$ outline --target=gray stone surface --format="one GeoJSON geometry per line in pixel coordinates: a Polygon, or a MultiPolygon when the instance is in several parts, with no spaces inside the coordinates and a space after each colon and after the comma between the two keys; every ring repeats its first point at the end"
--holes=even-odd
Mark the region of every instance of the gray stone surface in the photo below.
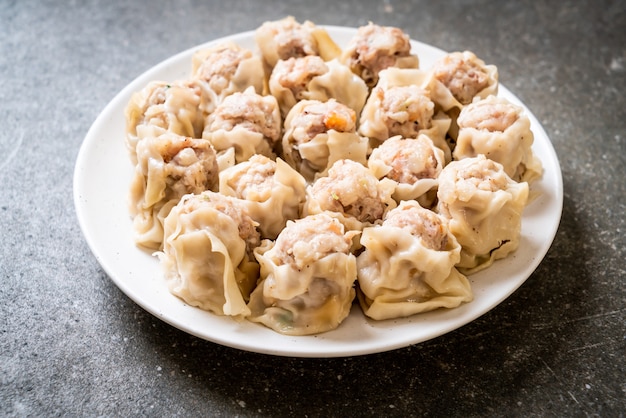
{"type": "Polygon", "coordinates": [[[517,1],[308,1],[133,2],[115,1],[4,1],[0,3],[0,233],[0,416],[98,415],[209,416],[625,416],[626,404],[626,265],[625,212],[626,190],[626,3],[622,1],[577,2],[517,1]],[[554,244],[537,270],[518,291],[492,311],[457,331],[418,345],[376,355],[333,359],[297,359],[266,356],[227,348],[187,335],[142,310],[113,285],[90,252],[77,223],[72,198],[72,177],[76,156],[87,130],[108,101],[137,75],[171,55],[213,38],[255,28],[264,21],[289,15],[323,24],[358,26],[370,21],[402,27],[414,38],[447,50],[469,49],[500,68],[501,82],[523,100],[540,120],[552,140],[562,166],[565,196],[562,220],[554,244]]]}

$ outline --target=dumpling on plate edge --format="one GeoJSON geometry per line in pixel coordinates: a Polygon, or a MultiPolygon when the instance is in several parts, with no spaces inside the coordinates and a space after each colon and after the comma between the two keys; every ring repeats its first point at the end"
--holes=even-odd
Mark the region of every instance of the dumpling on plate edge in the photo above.
{"type": "Polygon", "coordinates": [[[541,162],[535,155],[531,148],[534,140],[534,136],[530,124],[530,120],[521,107],[514,104],[504,98],[490,96],[481,100],[476,100],[462,109],[457,120],[459,128],[458,136],[453,154],[454,158],[458,160],[483,154],[488,158],[502,164],[504,170],[513,180],[531,182],[542,174],[541,162]]]}
{"type": "Polygon", "coordinates": [[[249,307],[251,314],[248,319],[262,324],[280,333],[290,335],[309,335],[329,331],[338,327],[349,314],[355,294],[353,285],[356,279],[356,257],[349,252],[354,232],[345,232],[344,227],[339,221],[324,213],[320,213],[294,221],[290,221],[275,241],[265,240],[262,245],[255,250],[255,255],[260,265],[260,281],[250,298],[249,307]]]}
{"type": "Polygon", "coordinates": [[[423,208],[415,201],[402,201],[399,206],[388,212],[382,224],[364,228],[361,239],[364,250],[357,258],[357,266],[359,290],[359,301],[364,312],[368,317],[378,320],[404,317],[439,308],[453,308],[473,299],[470,283],[454,266],[460,259],[461,247],[448,228],[446,220],[430,210],[423,208]]]}
{"type": "Polygon", "coordinates": [[[527,182],[517,183],[507,175],[501,164],[486,158],[482,155],[451,162],[442,171],[439,177],[438,199],[437,212],[448,220],[449,228],[462,247],[460,260],[457,266],[462,273],[470,274],[490,266],[495,260],[506,257],[519,246],[521,231],[522,213],[528,199],[529,187],[527,182]]]}
{"type": "Polygon", "coordinates": [[[157,254],[170,292],[191,305],[217,314],[243,318],[250,314],[246,304],[258,278],[259,268],[252,252],[260,243],[260,239],[256,224],[238,203],[237,199],[214,192],[208,191],[198,194],[190,194],[183,197],[164,220],[164,241],[163,250],[157,254]]]}
{"type": "Polygon", "coordinates": [[[469,104],[476,98],[484,99],[490,95],[496,95],[498,91],[498,68],[494,65],[488,65],[471,51],[459,51],[448,53],[434,63],[430,70],[422,86],[430,91],[433,100],[443,111],[447,112],[454,108],[460,109],[469,104]]]}
{"type": "Polygon", "coordinates": [[[219,172],[216,153],[210,144],[205,140],[181,136],[171,132],[166,132],[158,136],[144,138],[137,144],[136,151],[137,161],[130,187],[129,198],[129,211],[133,219],[133,233],[136,244],[155,250],[161,248],[163,237],[163,223],[170,210],[185,194],[202,192],[206,190],[217,190],[219,172]]]}
{"type": "Polygon", "coordinates": [[[204,118],[213,110],[216,103],[216,98],[212,92],[203,88],[199,83],[193,80],[179,80],[174,82],[156,81],[150,82],[141,90],[133,93],[125,109],[126,131],[126,145],[132,162],[137,163],[136,149],[138,142],[145,137],[154,137],[166,132],[170,132],[187,137],[197,138],[201,136],[204,125],[204,118]]]}

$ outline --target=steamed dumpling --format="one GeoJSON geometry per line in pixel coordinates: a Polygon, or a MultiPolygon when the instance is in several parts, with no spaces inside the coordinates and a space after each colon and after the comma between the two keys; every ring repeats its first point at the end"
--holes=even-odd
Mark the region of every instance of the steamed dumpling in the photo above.
{"type": "Polygon", "coordinates": [[[377,179],[386,178],[395,182],[393,197],[397,202],[404,200],[417,200],[425,207],[430,206],[434,200],[438,183],[437,179],[445,164],[444,154],[442,150],[436,147],[433,142],[428,136],[422,134],[415,138],[404,138],[397,136],[386,140],[377,148],[373,150],[368,160],[368,166],[377,179]]]}
{"type": "Polygon", "coordinates": [[[465,302],[471,301],[473,297],[469,280],[454,267],[460,258],[461,247],[452,233],[448,229],[446,220],[433,212],[423,208],[416,201],[403,201],[399,206],[388,213],[382,225],[365,228],[361,237],[361,243],[365,250],[357,257],[357,264],[359,291],[359,300],[365,314],[374,319],[379,320],[403,317],[440,308],[454,308],[465,302]]]}
{"type": "Polygon", "coordinates": [[[396,203],[391,196],[395,185],[387,179],[379,180],[367,167],[351,160],[339,160],[332,165],[327,176],[318,178],[312,185],[307,188],[307,199],[303,211],[304,215],[326,212],[331,214],[339,219],[351,230],[361,231],[365,226],[369,226],[382,220],[387,211],[395,207],[396,203]]]}
{"type": "Polygon", "coordinates": [[[216,107],[215,111],[208,116],[202,137],[210,142],[218,152],[223,153],[233,149],[236,163],[248,160],[253,155],[260,154],[270,157],[274,157],[273,148],[280,139],[282,121],[279,108],[276,99],[272,96],[264,96],[255,92],[250,86],[246,91],[234,93],[228,96],[216,107]]]}
{"type": "Polygon", "coordinates": [[[374,89],[368,103],[368,107],[362,116],[360,130],[362,134],[382,142],[392,136],[398,135],[408,138],[416,138],[418,133],[431,127],[434,114],[434,104],[426,91],[417,86],[411,85],[407,86],[378,87],[374,89]]]}
{"type": "Polygon", "coordinates": [[[350,159],[365,164],[369,147],[367,138],[359,136],[356,132],[356,114],[354,110],[334,99],[324,102],[313,100],[304,100],[297,103],[290,111],[284,123],[284,133],[282,141],[282,148],[285,161],[303,175],[307,181],[312,181],[317,177],[325,175],[334,162],[341,159],[350,159]]]}
{"type": "Polygon", "coordinates": [[[352,73],[348,67],[335,60],[325,62],[321,57],[314,55],[292,58],[278,61],[271,74],[269,81],[269,89],[271,94],[277,98],[283,115],[286,116],[293,106],[301,100],[313,100],[326,101],[332,98],[354,110],[356,114],[360,114],[369,92],[367,87],[362,79],[352,73]]]}
{"type": "Polygon", "coordinates": [[[305,192],[306,181],[302,176],[281,159],[274,161],[262,155],[254,155],[249,159],[225,170],[220,173],[220,193],[241,199],[241,204],[246,207],[248,213],[259,224],[259,228],[262,238],[275,239],[285,226],[287,221],[299,218],[302,205],[306,197],[305,192]]]}
{"type": "Polygon", "coordinates": [[[411,45],[409,36],[400,29],[395,27],[377,25],[370,22],[369,24],[358,28],[357,32],[353,37],[342,54],[341,61],[347,65],[352,71],[363,79],[369,87],[373,87],[378,81],[379,73],[383,70],[390,67],[407,68],[419,68],[419,60],[417,55],[411,53],[411,45]]]}
{"type": "Polygon", "coordinates": [[[496,260],[505,257],[518,247],[520,240],[522,213],[528,198],[528,186],[527,182],[517,183],[506,174],[501,164],[479,155],[479,156],[452,162],[445,167],[439,177],[438,200],[438,212],[449,221],[449,228],[462,247],[461,258],[457,266],[461,271],[467,274],[486,268],[496,260]]]}
{"type": "Polygon", "coordinates": [[[446,140],[446,134],[450,126],[450,119],[445,113],[437,111],[435,105],[430,96],[430,92],[419,85],[424,76],[423,71],[408,69],[389,68],[381,72],[379,81],[372,91],[364,107],[360,117],[359,134],[369,137],[374,147],[378,146],[388,138],[399,135],[405,138],[416,138],[421,134],[428,135],[437,147],[443,150],[446,162],[451,161],[451,152],[446,140]]]}
{"type": "Polygon", "coordinates": [[[261,267],[261,280],[251,296],[249,306],[251,313],[249,320],[261,323],[278,332],[289,335],[309,335],[336,329],[349,314],[355,294],[353,286],[356,279],[356,258],[350,251],[353,234],[344,232],[344,226],[337,220],[325,214],[318,214],[294,221],[290,221],[275,241],[267,241],[254,252],[261,267]]]}
{"type": "Polygon", "coordinates": [[[149,248],[157,249],[161,246],[163,238],[162,222],[165,217],[182,196],[189,193],[198,193],[208,190],[216,190],[218,183],[218,169],[215,151],[207,141],[183,136],[168,132],[156,137],[146,137],[137,144],[137,163],[131,185],[129,202],[130,212],[133,217],[133,231],[136,243],[149,248]]]}
{"type": "Polygon", "coordinates": [[[471,51],[449,53],[434,63],[430,70],[430,79],[426,83],[434,101],[446,112],[454,107],[459,109],[471,103],[476,98],[485,98],[491,95],[496,95],[498,90],[498,74],[497,67],[493,65],[487,65],[471,51]]]}
{"type": "Polygon", "coordinates": [[[341,50],[331,38],[326,30],[317,26],[309,21],[300,23],[290,16],[280,20],[264,22],[255,32],[255,40],[263,59],[266,72],[268,76],[278,61],[313,55],[319,56],[325,61],[329,61],[341,55],[341,50]]]}
{"type": "Polygon", "coordinates": [[[178,204],[171,210],[164,223],[164,250],[158,254],[168,287],[172,293],[191,305],[221,315],[245,317],[250,313],[246,305],[250,294],[256,284],[259,268],[252,253],[261,241],[255,223],[234,198],[208,191],[200,194],[184,196],[178,204]]]}
{"type": "Polygon", "coordinates": [[[166,132],[170,132],[187,137],[201,138],[205,116],[214,108],[215,102],[214,96],[205,90],[196,82],[187,80],[173,82],[157,81],[151,82],[140,91],[134,93],[125,109],[126,129],[126,145],[133,163],[137,163],[136,152],[137,143],[144,137],[154,137],[166,132]]]}
{"type": "Polygon", "coordinates": [[[192,79],[197,80],[213,92],[220,101],[227,96],[236,92],[242,92],[252,86],[257,94],[264,94],[264,84],[263,65],[260,57],[248,49],[242,47],[233,42],[226,42],[210,47],[201,49],[195,52],[192,57],[192,79]]]}
{"type": "Polygon", "coordinates": [[[491,96],[485,99],[476,101],[463,108],[458,118],[459,131],[456,145],[453,155],[455,159],[462,159],[483,154],[488,158],[502,164],[505,172],[516,181],[531,181],[540,176],[542,170],[541,163],[532,150],[534,136],[530,126],[530,120],[521,107],[514,104],[503,98],[491,96]]]}

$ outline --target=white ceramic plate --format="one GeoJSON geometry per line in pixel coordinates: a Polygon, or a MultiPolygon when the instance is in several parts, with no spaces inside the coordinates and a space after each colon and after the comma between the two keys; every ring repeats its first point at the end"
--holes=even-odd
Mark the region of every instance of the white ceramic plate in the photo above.
{"type": "MultiPolygon", "coordinates": [[[[74,178],[74,199],[79,222],[88,244],[101,266],[121,290],[144,309],[166,322],[193,335],[220,344],[244,350],[275,355],[303,357],[334,357],[366,354],[390,350],[425,341],[459,328],[487,312],[508,297],[531,275],[546,254],[553,240],[560,220],[563,196],[561,171],[555,152],[545,132],[531,112],[527,110],[535,137],[534,150],[541,159],[545,170],[543,177],[531,186],[540,195],[524,211],[520,248],[513,254],[483,271],[470,277],[475,295],[472,302],[455,309],[434,311],[404,319],[377,321],[367,320],[357,305],[337,330],[314,336],[295,337],[283,336],[261,325],[218,316],[187,305],[169,293],[155,257],[134,245],[131,233],[131,221],[127,208],[127,195],[133,169],[125,147],[125,128],[124,109],[132,93],[141,89],[152,80],[172,81],[189,77],[192,52],[210,43],[180,53],[168,59],[141,75],[120,92],[106,107],[91,127],[81,147],[76,164],[74,178]]],[[[427,68],[445,52],[418,42],[413,42],[413,51],[419,55],[421,68],[427,68]]],[[[339,45],[345,46],[356,29],[326,26],[329,33],[339,45]]],[[[247,48],[254,49],[253,31],[213,41],[231,40],[247,48]]],[[[501,85],[499,95],[524,106],[513,94],[501,85]]]]}

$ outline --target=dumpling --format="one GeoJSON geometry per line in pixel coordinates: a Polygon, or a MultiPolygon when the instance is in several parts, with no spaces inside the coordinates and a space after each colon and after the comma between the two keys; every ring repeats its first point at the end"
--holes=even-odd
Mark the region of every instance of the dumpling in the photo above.
{"type": "Polygon", "coordinates": [[[434,104],[430,99],[426,91],[417,86],[395,86],[384,89],[380,87],[374,89],[368,103],[368,107],[361,117],[360,133],[381,142],[392,136],[398,135],[408,138],[415,138],[420,131],[431,128],[434,112],[434,104]]]}
{"type": "Polygon", "coordinates": [[[468,51],[449,53],[434,63],[422,85],[429,91],[432,99],[435,103],[437,108],[444,112],[450,117],[451,121],[447,139],[453,151],[458,134],[457,118],[461,109],[476,100],[485,98],[491,95],[496,95],[498,91],[498,71],[495,65],[487,65],[472,52],[468,51]]]}
{"type": "Polygon", "coordinates": [[[302,205],[306,197],[305,191],[306,181],[302,176],[281,159],[274,161],[262,155],[254,155],[248,161],[242,162],[221,172],[219,190],[221,194],[242,199],[241,204],[246,207],[248,213],[259,225],[258,227],[262,238],[275,239],[280,232],[285,226],[287,221],[299,218],[302,205]]]}
{"type": "Polygon", "coordinates": [[[129,204],[130,212],[133,217],[133,231],[136,243],[149,248],[157,249],[161,246],[163,238],[162,222],[165,217],[182,196],[189,193],[199,193],[206,190],[216,190],[218,185],[218,169],[215,151],[207,141],[178,135],[169,131],[157,137],[146,137],[137,144],[137,162],[130,189],[129,204]]]}
{"type": "Polygon", "coordinates": [[[368,25],[359,27],[356,34],[351,40],[342,54],[341,61],[349,67],[352,71],[363,79],[370,88],[377,84],[380,71],[390,67],[407,68],[419,68],[419,60],[416,54],[411,54],[411,45],[409,36],[400,29],[395,27],[377,25],[370,22],[368,25]]]}
{"type": "Polygon", "coordinates": [[[364,312],[369,317],[379,320],[403,317],[439,308],[453,308],[473,299],[470,283],[455,267],[460,258],[461,247],[454,236],[448,229],[446,220],[430,210],[422,208],[416,201],[403,201],[398,207],[390,211],[382,224],[364,229],[360,241],[365,250],[357,257],[357,270],[359,289],[359,301],[364,312]]]}
{"type": "Polygon", "coordinates": [[[335,162],[328,172],[327,176],[318,178],[314,183],[307,188],[307,198],[303,210],[304,215],[326,212],[339,219],[350,230],[360,231],[366,226],[370,226],[381,221],[386,212],[396,206],[396,202],[391,198],[394,188],[394,183],[388,179],[378,180],[368,168],[352,160],[340,160],[335,162]]]}
{"type": "Polygon", "coordinates": [[[349,314],[355,294],[354,285],[356,278],[356,258],[350,251],[353,233],[345,233],[343,225],[337,220],[323,213],[288,222],[286,227],[274,241],[267,240],[254,252],[260,265],[260,281],[250,298],[249,306],[251,313],[249,320],[260,323],[280,333],[290,335],[309,335],[336,329],[349,314]]]}
{"type": "Polygon", "coordinates": [[[215,103],[215,98],[211,93],[204,90],[195,82],[186,80],[173,82],[155,81],[150,83],[140,91],[134,93],[125,109],[126,129],[126,145],[133,163],[137,163],[136,152],[137,143],[144,137],[154,137],[166,132],[172,132],[179,135],[196,138],[201,138],[205,116],[212,110],[215,103]]]}
{"type": "Polygon", "coordinates": [[[468,51],[449,53],[434,63],[429,72],[429,77],[424,86],[430,91],[433,101],[446,112],[453,108],[460,108],[471,103],[476,98],[485,98],[491,95],[496,95],[498,91],[498,74],[497,67],[493,65],[487,65],[472,52],[468,51]]]}
{"type": "Polygon", "coordinates": [[[393,197],[396,202],[404,200],[418,200],[422,206],[429,207],[433,202],[436,196],[437,179],[445,164],[444,154],[442,150],[436,147],[428,136],[421,134],[416,138],[408,139],[396,136],[385,141],[377,148],[373,150],[368,160],[368,166],[374,175],[379,179],[386,178],[395,182],[393,197]]]}
{"type": "Polygon", "coordinates": [[[536,157],[531,148],[534,138],[530,125],[530,120],[521,107],[514,104],[503,98],[492,96],[485,99],[476,101],[463,108],[458,118],[459,132],[455,149],[453,155],[455,159],[462,159],[483,154],[488,158],[500,163],[507,174],[516,181],[532,181],[541,175],[542,169],[540,160],[536,157]]]}
{"type": "Polygon", "coordinates": [[[260,154],[270,157],[274,156],[273,147],[280,140],[282,125],[282,121],[279,108],[276,99],[272,96],[265,96],[257,94],[251,86],[246,91],[233,93],[225,98],[208,117],[202,137],[210,142],[219,154],[234,148],[236,163],[248,160],[252,155],[260,154]]]}
{"type": "Polygon", "coordinates": [[[324,62],[322,58],[314,55],[292,58],[278,61],[271,74],[269,81],[269,89],[271,94],[276,97],[281,109],[282,114],[286,116],[293,106],[301,100],[313,100],[326,101],[333,98],[353,109],[356,114],[360,114],[368,95],[369,91],[363,80],[351,72],[349,68],[335,60],[324,62]]]}
{"type": "Polygon", "coordinates": [[[257,94],[264,94],[264,81],[263,66],[261,58],[250,50],[242,47],[233,42],[226,42],[211,47],[198,50],[192,55],[192,79],[200,81],[209,89],[214,92],[219,101],[232,93],[244,91],[252,86],[257,94]]]}
{"type": "Polygon", "coordinates": [[[256,225],[234,198],[208,191],[198,194],[184,196],[165,219],[164,228],[165,237],[163,251],[158,254],[169,290],[190,305],[221,315],[227,315],[242,318],[248,316],[250,312],[246,304],[258,278],[259,267],[254,259],[253,250],[259,245],[260,240],[256,225]]]}
{"type": "Polygon", "coordinates": [[[391,68],[381,72],[379,81],[372,91],[361,113],[358,133],[371,139],[374,148],[390,137],[399,135],[405,138],[415,138],[422,133],[429,136],[436,146],[442,149],[447,162],[451,160],[451,152],[446,140],[446,134],[450,126],[450,119],[444,112],[436,112],[435,103],[430,99],[429,91],[418,85],[424,74],[418,70],[412,70],[391,68]]]}
{"type": "Polygon", "coordinates": [[[280,20],[264,22],[255,32],[255,41],[260,51],[264,64],[266,72],[268,76],[278,61],[312,55],[320,56],[325,62],[339,57],[341,50],[338,45],[334,42],[326,30],[317,26],[309,21],[302,23],[297,22],[292,15],[280,20]]]}
{"type": "Polygon", "coordinates": [[[367,138],[359,136],[356,132],[356,115],[354,110],[334,99],[324,102],[313,100],[304,100],[297,103],[288,114],[284,124],[284,133],[282,141],[282,151],[286,162],[302,174],[307,181],[313,181],[316,177],[323,176],[334,162],[340,159],[350,159],[365,164],[369,147],[367,138]]]}
{"type": "Polygon", "coordinates": [[[438,198],[437,210],[440,215],[449,220],[449,228],[462,247],[461,258],[457,266],[466,275],[488,267],[496,260],[505,257],[517,248],[520,240],[522,213],[528,199],[529,188],[526,182],[517,183],[507,175],[501,164],[480,155],[479,156],[451,162],[442,171],[439,177],[438,198]]]}

